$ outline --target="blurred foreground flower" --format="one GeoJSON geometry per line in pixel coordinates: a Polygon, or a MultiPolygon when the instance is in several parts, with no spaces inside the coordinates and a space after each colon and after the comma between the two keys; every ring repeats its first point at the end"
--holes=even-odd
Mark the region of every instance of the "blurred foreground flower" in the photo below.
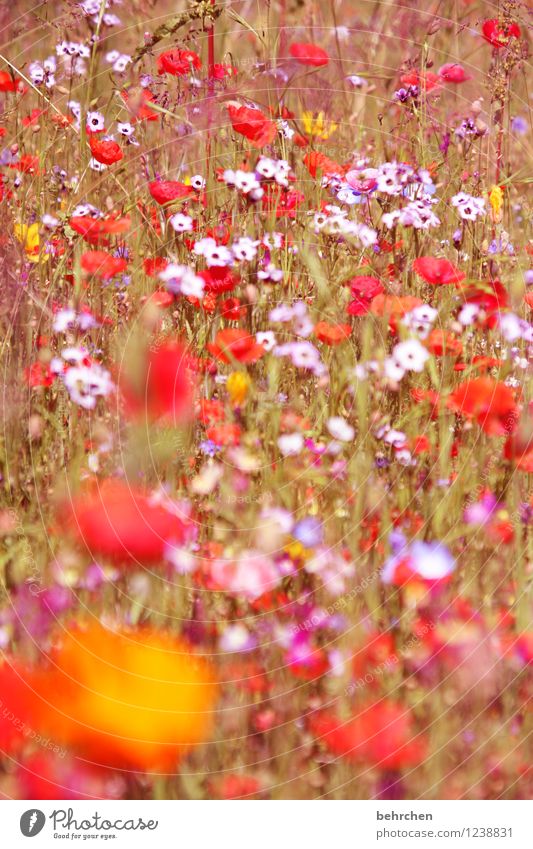
{"type": "Polygon", "coordinates": [[[93,556],[108,558],[114,562],[151,564],[163,561],[169,546],[183,544],[186,534],[185,519],[148,496],[144,491],[131,487],[125,482],[108,480],[92,491],[75,496],[59,518],[60,525],[81,539],[93,556]]]}
{"type": "Polygon", "coordinates": [[[208,738],[217,690],[212,669],[207,662],[193,655],[185,643],[175,635],[146,628],[113,632],[94,622],[63,633],[50,654],[48,663],[29,671],[26,680],[33,693],[32,721],[40,730],[69,748],[91,763],[115,768],[145,771],[174,769],[182,756],[192,747],[208,738]]]}

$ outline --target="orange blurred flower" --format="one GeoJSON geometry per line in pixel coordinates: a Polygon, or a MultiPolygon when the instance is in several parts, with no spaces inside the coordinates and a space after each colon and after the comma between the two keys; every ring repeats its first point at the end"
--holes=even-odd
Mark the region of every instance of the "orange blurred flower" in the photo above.
{"type": "Polygon", "coordinates": [[[144,628],[113,632],[94,622],[63,633],[59,642],[51,651],[48,664],[32,671],[31,683],[35,694],[34,716],[39,728],[89,761],[114,768],[144,771],[174,769],[179,760],[191,747],[204,741],[209,735],[217,689],[212,669],[206,661],[192,654],[187,644],[172,634],[144,628]]]}

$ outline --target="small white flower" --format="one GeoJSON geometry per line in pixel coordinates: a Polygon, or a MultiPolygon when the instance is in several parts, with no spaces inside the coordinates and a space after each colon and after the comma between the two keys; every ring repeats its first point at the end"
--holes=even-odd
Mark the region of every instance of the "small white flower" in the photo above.
{"type": "Polygon", "coordinates": [[[57,312],[54,317],[53,328],[54,332],[59,333],[63,333],[76,322],[76,312],[72,309],[65,309],[57,312]]]}
{"type": "Polygon", "coordinates": [[[192,177],[190,181],[191,187],[197,191],[200,191],[204,189],[206,184],[206,181],[204,177],[198,174],[192,177]]]}
{"type": "Polygon", "coordinates": [[[266,157],[261,157],[257,163],[255,167],[255,171],[262,177],[267,180],[273,179],[276,173],[276,161],[266,157]]]}
{"type": "Polygon", "coordinates": [[[196,255],[205,256],[206,251],[211,249],[216,248],[216,242],[214,238],[210,237],[205,237],[195,242],[193,250],[196,255]]]}
{"type": "Polygon", "coordinates": [[[398,364],[407,371],[422,372],[425,364],[430,355],[426,348],[416,339],[412,339],[397,344],[393,350],[393,357],[398,364]]]}
{"type": "Polygon", "coordinates": [[[117,130],[119,134],[127,138],[131,138],[134,134],[134,129],[133,125],[129,122],[117,122],[117,130]]]}
{"type": "Polygon", "coordinates": [[[248,262],[254,259],[257,255],[257,247],[259,244],[259,240],[253,240],[248,237],[240,237],[237,241],[232,244],[231,249],[233,255],[237,261],[244,261],[248,262]]]}
{"type": "Polygon", "coordinates": [[[275,335],[273,331],[264,331],[256,333],[256,340],[258,344],[262,344],[267,352],[272,351],[277,344],[275,335]]]}
{"type": "Polygon", "coordinates": [[[333,438],[341,442],[347,442],[352,441],[355,435],[355,431],[352,425],[350,425],[343,417],[337,416],[328,419],[327,424],[328,431],[333,438]]]}
{"type": "Polygon", "coordinates": [[[393,382],[398,383],[402,380],[405,374],[405,370],[395,358],[390,357],[385,359],[384,364],[384,372],[386,377],[393,382]]]}
{"type": "Polygon", "coordinates": [[[389,429],[383,437],[383,441],[388,444],[396,448],[403,448],[407,442],[407,438],[405,433],[394,429],[389,429]]]}
{"type": "Polygon", "coordinates": [[[479,315],[480,311],[480,307],[476,304],[466,303],[462,308],[458,316],[458,320],[464,327],[469,326],[473,324],[479,315]]]}
{"type": "Polygon", "coordinates": [[[87,111],[86,122],[87,129],[91,132],[100,132],[104,130],[105,124],[105,120],[104,115],[96,111],[87,111]]]}
{"type": "Polygon", "coordinates": [[[284,434],[279,437],[277,441],[278,446],[283,456],[294,456],[299,454],[302,450],[304,446],[304,439],[301,433],[295,433],[291,434],[284,434]]]}
{"type": "Polygon", "coordinates": [[[176,213],[169,218],[169,222],[172,228],[178,233],[191,232],[193,229],[193,219],[189,216],[182,213],[176,213]]]}

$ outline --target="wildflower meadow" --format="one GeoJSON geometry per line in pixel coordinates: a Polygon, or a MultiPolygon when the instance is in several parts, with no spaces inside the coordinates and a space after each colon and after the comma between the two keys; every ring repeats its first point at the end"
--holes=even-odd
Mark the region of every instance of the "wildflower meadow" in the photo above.
{"type": "Polygon", "coordinates": [[[213,0],[15,0],[0,7],[0,359],[2,376],[0,462],[0,798],[7,800],[528,800],[533,792],[532,752],[533,574],[533,323],[531,6],[524,0],[213,0]]]}

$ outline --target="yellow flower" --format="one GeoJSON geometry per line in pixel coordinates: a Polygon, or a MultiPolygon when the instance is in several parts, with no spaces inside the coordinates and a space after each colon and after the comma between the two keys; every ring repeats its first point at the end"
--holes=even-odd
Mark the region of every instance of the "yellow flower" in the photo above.
{"type": "Polygon", "coordinates": [[[492,210],[492,217],[494,222],[497,223],[501,220],[501,214],[503,203],[503,191],[500,186],[494,185],[489,194],[489,200],[492,210]]]}
{"type": "Polygon", "coordinates": [[[310,111],[305,111],[302,115],[302,119],[305,133],[309,136],[315,136],[323,140],[327,140],[335,131],[339,125],[326,120],[324,111],[321,111],[316,115],[310,111]]]}
{"type": "Polygon", "coordinates": [[[287,553],[291,560],[296,561],[306,560],[311,556],[311,552],[303,546],[301,542],[297,540],[293,540],[284,547],[284,551],[287,553]]]}
{"type": "Polygon", "coordinates": [[[40,254],[40,245],[39,226],[37,222],[29,225],[23,224],[15,224],[15,235],[18,240],[23,246],[29,261],[35,263],[45,261],[49,258],[47,254],[40,254]]]}
{"type": "Polygon", "coordinates": [[[245,401],[250,385],[250,379],[246,373],[241,371],[234,371],[229,376],[226,385],[227,389],[232,405],[237,406],[241,406],[245,401]]]}

